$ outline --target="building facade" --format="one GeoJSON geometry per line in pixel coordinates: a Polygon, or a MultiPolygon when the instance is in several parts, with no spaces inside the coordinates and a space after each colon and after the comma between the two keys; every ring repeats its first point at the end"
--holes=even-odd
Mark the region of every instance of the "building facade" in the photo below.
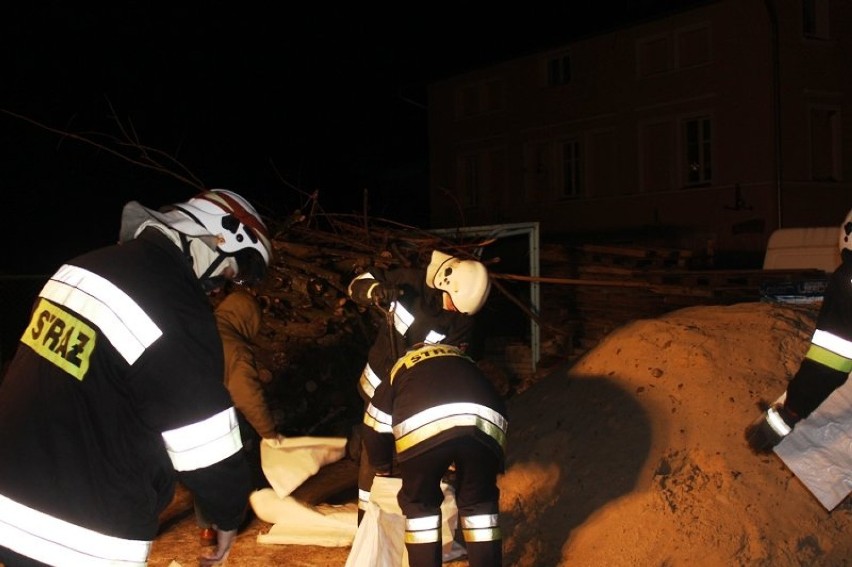
{"type": "Polygon", "coordinates": [[[721,252],[761,254],[775,228],[839,225],[852,205],[852,129],[848,118],[852,78],[852,3],[847,0],[718,0],[601,33],[578,38],[553,49],[513,59],[434,82],[429,87],[430,186],[431,225],[435,227],[487,225],[512,222],[540,222],[543,234],[596,235],[666,234],[670,245],[721,252]]]}

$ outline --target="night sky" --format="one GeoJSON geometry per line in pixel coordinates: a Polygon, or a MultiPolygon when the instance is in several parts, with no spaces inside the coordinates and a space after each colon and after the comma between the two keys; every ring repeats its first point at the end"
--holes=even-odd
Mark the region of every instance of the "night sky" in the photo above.
{"type": "Polygon", "coordinates": [[[207,187],[229,187],[252,199],[264,214],[282,216],[304,205],[308,193],[319,191],[319,204],[328,212],[361,212],[366,189],[370,215],[426,226],[428,165],[425,86],[434,79],[553,45],[681,1],[621,0],[506,5],[463,1],[425,5],[353,3],[230,2],[207,0],[161,3],[122,1],[81,8],[77,2],[16,2],[0,15],[0,201],[12,235],[0,273],[45,273],[70,256],[115,241],[122,203],[133,198],[153,207],[190,198],[196,189],[175,178],[109,154],[112,149],[139,161],[139,154],[128,142],[147,147],[172,171],[194,176],[207,187]],[[102,144],[102,148],[52,132],[8,113],[102,144]]]}

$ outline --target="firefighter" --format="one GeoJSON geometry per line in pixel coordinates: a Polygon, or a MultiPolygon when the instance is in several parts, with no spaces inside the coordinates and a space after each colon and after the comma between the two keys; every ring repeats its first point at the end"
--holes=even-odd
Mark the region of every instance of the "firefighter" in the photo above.
{"type": "MultiPolygon", "coordinates": [[[[486,267],[479,261],[455,257],[435,249],[426,268],[402,268],[387,270],[372,268],[353,279],[348,287],[348,294],[355,303],[364,306],[378,306],[384,313],[388,322],[379,332],[368,354],[368,359],[360,377],[358,388],[366,409],[378,385],[387,379],[390,370],[399,356],[415,345],[421,343],[454,345],[465,353],[469,348],[474,328],[474,315],[482,309],[490,293],[490,281],[486,267]]],[[[358,524],[362,520],[368,503],[374,474],[365,455],[361,452],[357,457],[359,461],[358,494],[358,524]]]]}
{"type": "Polygon", "coordinates": [[[223,380],[223,352],[208,293],[234,278],[248,282],[262,277],[272,254],[267,228],[253,207],[239,195],[223,188],[201,192],[189,200],[155,212],[132,200],[123,207],[119,243],[72,258],[53,274],[35,299],[32,315],[0,391],[0,562],[10,566],[32,565],[145,566],[160,514],[172,500],[176,479],[186,486],[217,529],[218,545],[212,553],[200,558],[201,565],[211,565],[226,558],[245,515],[251,486],[248,466],[242,451],[236,413],[223,380]]]}
{"type": "Polygon", "coordinates": [[[758,420],[746,429],[746,439],[751,449],[758,454],[770,453],[773,449],[795,426],[799,421],[806,418],[826,400],[831,393],[845,383],[852,368],[852,211],[849,211],[841,228],[839,238],[841,264],[830,277],[816,323],[810,346],[796,373],[789,383],[785,391],[762,415],[758,420]]]}
{"type": "Polygon", "coordinates": [[[508,421],[504,401],[488,379],[472,360],[455,347],[447,345],[424,345],[410,351],[400,358],[391,371],[389,380],[379,385],[365,415],[364,441],[370,461],[378,475],[393,474],[395,465],[403,481],[397,500],[405,517],[405,543],[411,567],[439,566],[442,562],[441,513],[443,494],[440,483],[451,464],[455,466],[457,502],[461,531],[467,545],[468,560],[471,567],[499,567],[502,562],[502,542],[499,524],[497,475],[504,471],[504,454],[508,421]]]}

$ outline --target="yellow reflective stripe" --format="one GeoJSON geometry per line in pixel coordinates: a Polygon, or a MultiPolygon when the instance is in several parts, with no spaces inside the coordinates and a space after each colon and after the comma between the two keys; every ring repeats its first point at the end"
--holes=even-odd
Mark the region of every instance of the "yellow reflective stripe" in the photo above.
{"type": "Polygon", "coordinates": [[[225,459],[238,451],[242,446],[235,408],[231,407],[213,416],[195,423],[162,433],[168,454],[176,471],[189,471],[206,467],[225,459]]]}
{"type": "Polygon", "coordinates": [[[437,406],[417,414],[397,425],[393,428],[396,450],[400,453],[426,440],[454,427],[474,426],[494,439],[500,447],[505,448],[507,423],[504,417],[490,408],[478,404],[466,403],[456,403],[437,406]]]}
{"type": "Polygon", "coordinates": [[[389,434],[393,432],[392,425],[392,416],[378,409],[370,403],[365,411],[363,420],[364,424],[379,433],[387,433],[389,434]]]}
{"type": "Polygon", "coordinates": [[[418,518],[406,518],[405,523],[405,543],[419,544],[426,543],[432,543],[441,541],[441,535],[440,524],[441,520],[439,515],[418,518]]]}
{"type": "Polygon", "coordinates": [[[847,374],[852,372],[852,360],[835,353],[819,345],[812,344],[804,357],[827,367],[847,374]]]}
{"type": "Polygon", "coordinates": [[[463,354],[458,348],[450,345],[427,345],[418,349],[410,351],[401,357],[393,366],[390,373],[390,381],[393,382],[397,373],[404,368],[410,368],[420,362],[437,357],[446,356],[456,356],[470,359],[463,354]]]}
{"type": "Polygon", "coordinates": [[[103,534],[62,520],[25,506],[0,494],[0,544],[16,552],[46,564],[79,567],[145,567],[151,546],[150,541],[124,539],[103,534]]]}
{"type": "Polygon", "coordinates": [[[362,373],[359,384],[362,390],[367,396],[368,398],[372,398],[375,393],[375,389],[380,385],[381,381],[377,374],[372,369],[368,363],[362,373]]]}
{"type": "Polygon", "coordinates": [[[124,292],[106,279],[85,269],[64,264],[44,287],[39,295],[69,309],[86,318],[98,327],[103,334],[129,364],[133,364],[144,351],[149,346],[161,336],[162,332],[144,311],[124,292]]]}
{"type": "Polygon", "coordinates": [[[365,271],[354,278],[350,283],[347,288],[347,295],[351,297],[352,295],[352,288],[354,283],[359,280],[364,279],[369,279],[367,278],[375,279],[373,275],[369,271],[365,271]]]}
{"type": "Polygon", "coordinates": [[[465,541],[469,543],[477,542],[498,541],[502,539],[502,533],[500,528],[490,528],[468,529],[462,528],[462,534],[465,541]]]}
{"type": "Polygon", "coordinates": [[[414,316],[400,303],[397,301],[392,303],[390,309],[392,310],[394,317],[394,325],[397,331],[401,335],[405,335],[414,320],[414,316]]]}

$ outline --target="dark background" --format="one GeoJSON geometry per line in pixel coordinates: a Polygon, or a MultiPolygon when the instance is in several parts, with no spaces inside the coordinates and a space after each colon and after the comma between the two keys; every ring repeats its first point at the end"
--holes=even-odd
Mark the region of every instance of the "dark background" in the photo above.
{"type": "Polygon", "coordinates": [[[49,273],[67,257],[116,240],[121,205],[132,198],[152,207],[187,199],[196,189],[174,177],[113,155],[112,150],[140,162],[139,145],[172,171],[193,174],[204,186],[232,188],[254,201],[263,214],[281,217],[306,204],[308,194],[318,190],[320,204],[327,212],[365,212],[377,216],[424,227],[428,226],[426,86],[429,82],[477,66],[520,55],[685,3],[677,0],[617,0],[497,4],[482,2],[412,4],[249,2],[204,1],[159,3],[123,1],[93,5],[74,2],[18,2],[3,8],[0,53],[0,197],[9,238],[0,274],[49,273]],[[83,136],[90,144],[61,133],[83,136]]]}

